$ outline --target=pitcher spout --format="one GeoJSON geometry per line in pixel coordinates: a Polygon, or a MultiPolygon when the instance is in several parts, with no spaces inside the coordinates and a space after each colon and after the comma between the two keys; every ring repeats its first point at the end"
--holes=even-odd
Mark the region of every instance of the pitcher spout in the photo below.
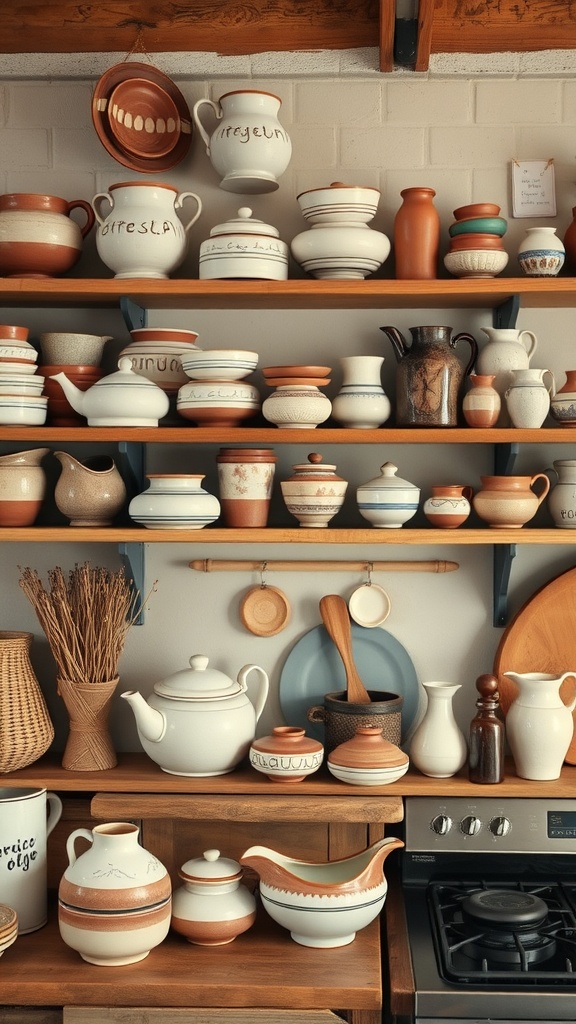
{"type": "Polygon", "coordinates": [[[309,893],[353,892],[378,885],[382,882],[384,861],[393,850],[405,846],[399,838],[389,837],[379,841],[360,853],[349,857],[323,863],[312,863],[285,856],[264,846],[251,846],[240,858],[240,863],[249,866],[257,873],[264,883],[275,888],[293,890],[295,882],[298,888],[309,893]]]}
{"type": "Polygon", "coordinates": [[[379,329],[386,334],[390,341],[396,358],[399,363],[402,360],[409,350],[407,343],[400,331],[395,326],[384,326],[379,329]]]}

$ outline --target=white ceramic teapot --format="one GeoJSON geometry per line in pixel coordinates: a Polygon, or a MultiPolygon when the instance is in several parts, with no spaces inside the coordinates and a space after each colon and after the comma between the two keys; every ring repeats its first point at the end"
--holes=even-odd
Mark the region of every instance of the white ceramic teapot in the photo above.
{"type": "Polygon", "coordinates": [[[117,371],[101,379],[86,391],[79,389],[62,371],[50,378],[59,382],[69,403],[75,411],[86,418],[89,426],[158,426],[158,420],[169,412],[169,398],[165,391],[152,381],[135,372],[132,367],[132,359],[128,356],[124,356],[119,359],[117,371]]]}
{"type": "Polygon", "coordinates": [[[190,658],[190,669],[183,670],[154,685],[154,692],[147,701],[137,691],[126,691],[121,695],[130,705],[135,715],[139,738],[146,753],[167,773],[189,776],[214,776],[231,772],[248,753],[251,743],[255,737],[256,725],[266,702],[269,686],[268,676],[260,667],[250,664],[243,666],[235,682],[217,669],[208,668],[208,657],[199,654],[190,658]],[[259,675],[258,691],[254,706],[247,696],[247,678],[253,672],[259,675]]]}

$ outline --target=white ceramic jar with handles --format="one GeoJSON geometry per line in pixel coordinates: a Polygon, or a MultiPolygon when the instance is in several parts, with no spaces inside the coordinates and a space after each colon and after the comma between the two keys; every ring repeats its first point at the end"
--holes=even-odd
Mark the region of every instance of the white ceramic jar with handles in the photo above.
{"type": "Polygon", "coordinates": [[[103,262],[113,271],[116,278],[140,277],[150,279],[167,278],[182,262],[186,254],[188,242],[188,232],[200,215],[203,206],[200,197],[192,192],[179,193],[177,188],[167,183],[149,183],[142,180],[112,184],[107,192],[96,194],[91,202],[98,225],[96,236],[97,251],[103,262]],[[195,214],[184,223],[177,214],[188,197],[196,202],[195,214]],[[111,207],[106,216],[103,209],[106,203],[111,207]]]}
{"type": "Polygon", "coordinates": [[[0,795],[0,902],[12,907],[18,915],[18,933],[25,934],[39,929],[47,923],[47,838],[60,819],[62,812],[62,802],[57,795],[44,789],[1,787],[0,795]]]}

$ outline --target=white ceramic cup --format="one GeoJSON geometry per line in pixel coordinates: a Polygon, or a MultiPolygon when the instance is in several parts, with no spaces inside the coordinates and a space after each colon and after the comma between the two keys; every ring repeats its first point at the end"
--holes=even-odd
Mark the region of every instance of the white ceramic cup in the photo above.
{"type": "Polygon", "coordinates": [[[47,921],[47,838],[61,817],[63,804],[57,795],[44,789],[0,787],[0,902],[12,907],[18,913],[18,934],[25,934],[41,928],[47,921]]]}

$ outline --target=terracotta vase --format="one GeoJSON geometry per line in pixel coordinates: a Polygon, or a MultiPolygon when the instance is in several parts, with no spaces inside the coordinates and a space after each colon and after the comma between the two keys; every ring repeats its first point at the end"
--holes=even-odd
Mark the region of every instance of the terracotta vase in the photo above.
{"type": "Polygon", "coordinates": [[[69,770],[82,771],[95,771],[113,768],[117,763],[116,754],[109,731],[108,723],[111,703],[120,678],[116,677],[112,680],[83,684],[60,678],[57,679],[58,692],[64,702],[69,718],[69,733],[62,759],[62,767],[69,770]]]}
{"type": "Polygon", "coordinates": [[[319,768],[323,759],[323,744],[307,736],[303,727],[279,726],[273,728],[271,735],[253,741],[249,756],[252,767],[266,775],[272,782],[300,782],[319,768]]]}
{"type": "Polygon", "coordinates": [[[219,495],[223,524],[229,527],[248,528],[265,527],[267,523],[277,457],[273,450],[260,448],[221,448],[216,460],[218,469],[219,495]]]}
{"type": "Polygon", "coordinates": [[[481,477],[482,487],[473,498],[473,506],[478,515],[492,527],[499,528],[520,528],[533,518],[550,489],[550,480],[543,472],[531,476],[498,475],[481,477]],[[537,481],[543,481],[539,494],[533,490],[537,481]]]}
{"type": "Polygon", "coordinates": [[[30,651],[33,633],[0,631],[0,772],[10,772],[30,765],[46,752],[54,736],[54,729],[37,679],[30,658],[30,651]]]}
{"type": "Polygon", "coordinates": [[[397,279],[435,279],[437,275],[440,229],[440,218],[433,202],[435,190],[427,187],[413,187],[400,191],[403,202],[396,214],[394,222],[395,275],[397,279]]]}
{"type": "Polygon", "coordinates": [[[496,375],[470,374],[471,388],[463,398],[462,407],[463,415],[468,425],[477,428],[489,428],[496,425],[501,409],[501,399],[499,393],[493,386],[496,375]]]}
{"type": "Polygon", "coordinates": [[[423,511],[429,522],[436,527],[446,529],[456,528],[463,524],[470,514],[473,489],[467,485],[439,485],[431,487],[431,496],[424,502],[423,511]]]}

